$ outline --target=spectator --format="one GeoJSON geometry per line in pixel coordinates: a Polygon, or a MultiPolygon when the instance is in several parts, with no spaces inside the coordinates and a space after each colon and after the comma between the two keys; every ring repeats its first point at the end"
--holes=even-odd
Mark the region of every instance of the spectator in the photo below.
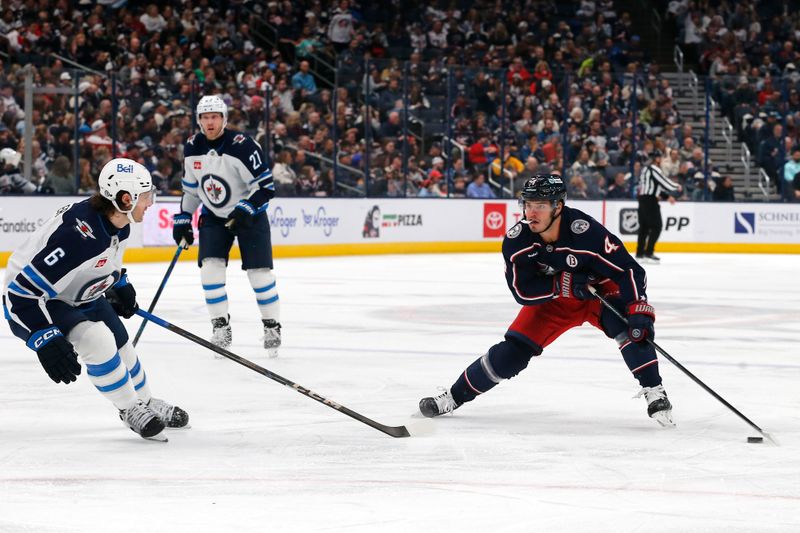
{"type": "Polygon", "coordinates": [[[3,148],[0,152],[0,189],[0,193],[5,194],[30,194],[36,192],[37,186],[23,177],[18,168],[22,155],[18,152],[10,148],[3,148]]]}
{"type": "Polygon", "coordinates": [[[606,198],[609,199],[631,199],[631,194],[625,178],[625,174],[621,172],[617,172],[614,177],[614,181],[608,187],[606,198]]]}
{"type": "Polygon", "coordinates": [[[466,196],[470,198],[488,198],[486,199],[496,198],[496,194],[486,182],[485,175],[482,173],[478,173],[472,182],[466,187],[466,196]]]}
{"type": "Polygon", "coordinates": [[[50,171],[41,187],[41,192],[47,194],[69,195],[77,193],[77,187],[76,178],[72,173],[71,163],[67,157],[63,156],[59,156],[55,160],[50,171]]]}
{"type": "Polygon", "coordinates": [[[292,76],[292,85],[293,89],[301,91],[303,96],[312,95],[317,92],[317,87],[316,82],[313,76],[310,72],[310,63],[306,60],[300,61],[299,71],[292,76]]]}
{"type": "Polygon", "coordinates": [[[783,179],[782,196],[785,201],[791,201],[794,195],[794,190],[793,185],[795,178],[800,172],[800,145],[796,145],[791,151],[792,157],[785,163],[783,171],[783,179]]]}
{"type": "Polygon", "coordinates": [[[733,183],[732,176],[726,175],[721,180],[721,182],[717,183],[712,194],[713,201],[720,202],[735,202],[735,189],[733,183]]]}

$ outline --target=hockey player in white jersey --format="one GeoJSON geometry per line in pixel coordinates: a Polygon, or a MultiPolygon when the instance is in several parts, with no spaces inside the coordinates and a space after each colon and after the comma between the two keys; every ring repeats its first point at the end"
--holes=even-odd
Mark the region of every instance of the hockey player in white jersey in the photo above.
{"type": "Polygon", "coordinates": [[[203,96],[197,105],[196,116],[201,132],[189,138],[185,146],[184,161],[183,193],[180,212],[174,216],[173,236],[177,245],[184,239],[190,245],[194,239],[191,223],[192,215],[202,203],[199,225],[199,263],[203,289],[213,328],[211,342],[223,348],[230,346],[232,339],[226,282],[226,268],[234,237],[238,240],[243,266],[253,289],[263,324],[263,345],[270,357],[275,357],[281,342],[281,333],[279,300],[273,268],[270,230],[266,210],[275,193],[271,169],[263,157],[261,148],[250,136],[227,129],[227,105],[218,95],[203,96]]]}
{"type": "Polygon", "coordinates": [[[137,311],[136,294],[121,264],[130,233],[130,224],[142,222],[145,212],[153,202],[152,178],[146,168],[130,159],[119,158],[108,161],[99,175],[99,192],[86,200],[63,207],[10,257],[3,286],[3,310],[12,332],[36,352],[43,368],[54,382],[68,384],[75,381],[81,372],[78,356],[84,362],[90,382],[119,410],[119,416],[125,425],[146,439],[166,440],[163,434],[164,427],[185,427],[188,422],[188,414],[183,410],[151,395],[145,372],[119,317],[130,318],[137,311]]]}

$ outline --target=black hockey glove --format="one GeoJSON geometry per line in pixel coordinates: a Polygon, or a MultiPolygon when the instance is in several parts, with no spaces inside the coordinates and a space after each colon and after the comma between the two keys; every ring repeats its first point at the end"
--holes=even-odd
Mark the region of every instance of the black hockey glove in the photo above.
{"type": "Polygon", "coordinates": [[[582,272],[574,272],[562,271],[556,278],[556,285],[558,294],[562,298],[574,298],[580,300],[587,300],[593,297],[588,288],[589,284],[594,281],[594,277],[582,272]]]}
{"type": "Polygon", "coordinates": [[[81,367],[77,360],[77,355],[72,344],[67,340],[56,326],[33,332],[27,342],[28,347],[35,350],[42,366],[50,378],[56,383],[68,384],[75,381],[81,372],[81,367]]]}
{"type": "Polygon", "coordinates": [[[644,301],[637,301],[628,305],[628,334],[630,339],[634,342],[641,343],[654,338],[654,326],[655,316],[653,306],[644,301]]]}
{"type": "Polygon", "coordinates": [[[250,202],[246,200],[241,200],[236,205],[234,209],[229,216],[225,226],[230,230],[234,232],[241,228],[247,228],[252,226],[254,222],[254,217],[256,213],[256,210],[250,202]]]}
{"type": "Polygon", "coordinates": [[[181,241],[184,240],[187,246],[192,244],[194,240],[194,236],[191,222],[192,216],[188,213],[182,212],[173,216],[173,237],[177,245],[181,245],[181,241]]]}
{"type": "Polygon", "coordinates": [[[116,313],[120,316],[127,319],[133,316],[139,308],[136,302],[136,292],[132,285],[128,280],[126,269],[122,269],[121,279],[115,285],[106,291],[105,296],[116,313]]]}

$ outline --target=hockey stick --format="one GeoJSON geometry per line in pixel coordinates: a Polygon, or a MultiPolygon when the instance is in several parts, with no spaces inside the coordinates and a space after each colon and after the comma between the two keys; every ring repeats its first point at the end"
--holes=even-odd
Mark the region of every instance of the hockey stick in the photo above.
{"type": "Polygon", "coordinates": [[[388,426],[372,420],[348,408],[322,396],[304,387],[266,369],[242,357],[217,346],[150,313],[139,309],[137,314],[179,335],[211,350],[285,386],[289,387],[306,396],[386,434],[396,438],[409,437],[410,433],[405,426],[388,426]]]}
{"type": "MultiPolygon", "coordinates": [[[[757,425],[712,389],[653,341],[649,339],[646,341],[659,353],[679,369],[697,384],[762,435],[776,445],[778,444],[772,435],[764,431],[757,425]]],[[[599,299],[602,304],[616,315],[624,324],[628,325],[628,320],[602,296],[599,294],[593,286],[588,285],[589,291],[599,299]]]]}
{"type": "MultiPolygon", "coordinates": [[[[163,279],[148,309],[147,313],[152,313],[159,298],[181,253],[186,247],[186,241],[182,239],[176,250],[163,279]]],[[[148,321],[148,319],[144,318],[135,336],[132,344],[135,348],[139,340],[148,321]]]]}

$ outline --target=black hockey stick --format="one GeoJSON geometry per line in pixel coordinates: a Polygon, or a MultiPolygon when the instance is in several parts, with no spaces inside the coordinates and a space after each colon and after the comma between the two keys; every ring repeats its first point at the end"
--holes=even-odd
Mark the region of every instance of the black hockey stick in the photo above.
{"type": "MultiPolygon", "coordinates": [[[[185,240],[181,240],[181,244],[179,244],[157,291],[148,309],[147,313],[152,313],[161,294],[182,251],[187,248],[185,240]]],[[[148,321],[148,319],[144,318],[135,336],[132,344],[135,348],[139,340],[148,321]]]]}
{"type": "Polygon", "coordinates": [[[318,394],[311,390],[304,387],[266,369],[242,357],[217,346],[150,313],[139,309],[137,314],[179,335],[211,350],[248,368],[281,384],[291,388],[304,395],[388,435],[398,438],[409,437],[410,433],[405,426],[388,426],[377,422],[318,394]]]}
{"type": "MultiPolygon", "coordinates": [[[[771,434],[767,433],[712,389],[652,340],[648,339],[647,342],[659,353],[679,369],[697,384],[758,432],[769,440],[774,444],[778,444],[771,434]]],[[[589,291],[599,299],[602,304],[616,315],[624,324],[628,325],[628,320],[623,316],[621,312],[614,307],[603,297],[599,294],[593,286],[589,285],[589,291]]]]}

